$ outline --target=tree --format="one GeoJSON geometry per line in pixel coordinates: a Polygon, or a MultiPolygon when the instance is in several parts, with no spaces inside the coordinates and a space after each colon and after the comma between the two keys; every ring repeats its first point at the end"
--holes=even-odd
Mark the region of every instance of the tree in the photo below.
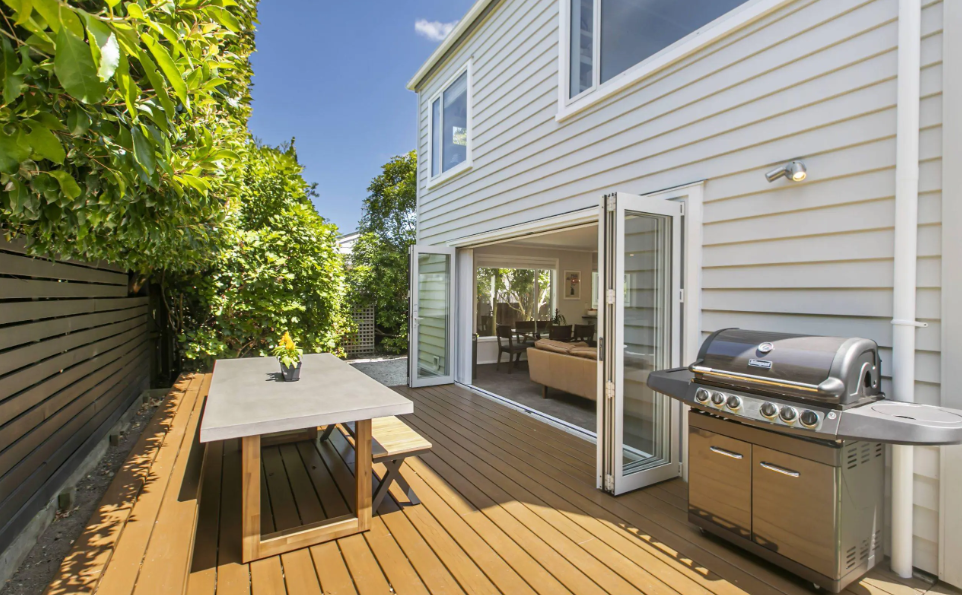
{"type": "Polygon", "coordinates": [[[256,0],[73,0],[1,0],[0,11],[0,82],[0,221],[7,235],[26,237],[33,254],[111,261],[145,275],[158,270],[184,270],[201,266],[214,254],[243,174],[239,156],[248,142],[250,64],[256,0]]]}
{"type": "Polygon", "coordinates": [[[337,228],[318,215],[310,199],[317,194],[303,179],[292,143],[281,149],[255,146],[245,154],[243,188],[239,201],[240,208],[227,219],[224,233],[230,240],[218,251],[209,267],[193,273],[168,273],[165,279],[164,295],[186,367],[207,369],[216,358],[267,355],[286,330],[305,352],[340,352],[340,342],[349,325],[344,302],[345,289],[343,259],[337,249],[337,228]]]}
{"type": "Polygon", "coordinates": [[[350,302],[356,307],[375,306],[375,331],[381,348],[389,352],[401,353],[407,349],[408,321],[408,249],[416,240],[417,160],[415,151],[393,158],[382,167],[382,173],[373,179],[368,189],[369,194],[363,204],[363,215],[359,225],[360,236],[353,249],[348,277],[350,302]]]}

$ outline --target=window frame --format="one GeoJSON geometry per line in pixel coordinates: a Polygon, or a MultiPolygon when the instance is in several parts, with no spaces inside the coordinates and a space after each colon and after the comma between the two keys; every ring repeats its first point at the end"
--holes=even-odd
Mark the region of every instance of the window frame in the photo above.
{"type": "Polygon", "coordinates": [[[733,33],[792,1],[788,0],[750,0],[705,25],[607,81],[601,84],[601,0],[593,0],[592,86],[573,97],[569,97],[570,85],[571,33],[571,0],[559,0],[559,77],[557,121],[561,122],[569,118],[625,88],[664,69],[710,43],[733,33]]]}
{"type": "Polygon", "coordinates": [[[428,113],[427,160],[428,174],[427,188],[431,188],[462,174],[473,167],[473,73],[473,59],[469,59],[432,94],[426,104],[428,113]],[[463,73],[467,73],[466,92],[467,122],[467,132],[466,157],[464,161],[445,172],[440,172],[434,176],[432,169],[434,156],[433,142],[434,138],[433,104],[436,100],[441,99],[441,116],[442,134],[439,145],[442,157],[441,166],[443,170],[443,114],[444,110],[443,97],[444,93],[463,73]]]}

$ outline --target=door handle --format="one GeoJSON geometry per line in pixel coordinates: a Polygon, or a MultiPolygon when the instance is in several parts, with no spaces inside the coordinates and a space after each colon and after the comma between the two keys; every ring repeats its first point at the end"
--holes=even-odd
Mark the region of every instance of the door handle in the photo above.
{"type": "Polygon", "coordinates": [[[730,451],[713,446],[709,449],[714,453],[734,459],[739,460],[743,459],[743,455],[730,451]]]}
{"type": "Polygon", "coordinates": [[[770,464],[765,462],[760,462],[760,466],[764,468],[790,477],[796,478],[800,477],[800,473],[795,471],[788,470],[775,465],[770,464]]]}

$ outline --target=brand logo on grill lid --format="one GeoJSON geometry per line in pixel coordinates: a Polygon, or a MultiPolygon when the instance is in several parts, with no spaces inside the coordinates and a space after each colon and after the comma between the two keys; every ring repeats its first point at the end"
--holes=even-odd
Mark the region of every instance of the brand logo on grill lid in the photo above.
{"type": "Polygon", "coordinates": [[[769,342],[765,342],[758,345],[757,350],[761,353],[767,354],[772,351],[774,347],[773,343],[769,342]]]}

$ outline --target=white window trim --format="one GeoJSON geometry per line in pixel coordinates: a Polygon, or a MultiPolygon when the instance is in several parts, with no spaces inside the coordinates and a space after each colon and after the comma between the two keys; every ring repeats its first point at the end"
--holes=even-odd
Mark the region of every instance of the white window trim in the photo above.
{"type": "MultiPolygon", "coordinates": [[[[429,178],[427,184],[427,188],[432,188],[464,173],[473,167],[473,59],[469,59],[466,63],[457,70],[430,98],[427,104],[429,114],[428,121],[427,164],[429,178]],[[466,160],[449,170],[432,176],[433,154],[433,104],[453,82],[467,71],[467,137],[466,160]]],[[[443,135],[440,143],[443,147],[443,135]]],[[[442,120],[443,118],[443,104],[442,107],[442,120]]]]}
{"type": "Polygon", "coordinates": [[[564,121],[635,83],[668,67],[710,43],[727,36],[787,4],[793,0],[752,0],[709,23],[604,83],[600,83],[600,0],[595,0],[593,52],[593,69],[594,85],[573,98],[568,97],[570,81],[570,0],[559,0],[559,70],[558,109],[555,119],[559,122],[564,121]]]}

